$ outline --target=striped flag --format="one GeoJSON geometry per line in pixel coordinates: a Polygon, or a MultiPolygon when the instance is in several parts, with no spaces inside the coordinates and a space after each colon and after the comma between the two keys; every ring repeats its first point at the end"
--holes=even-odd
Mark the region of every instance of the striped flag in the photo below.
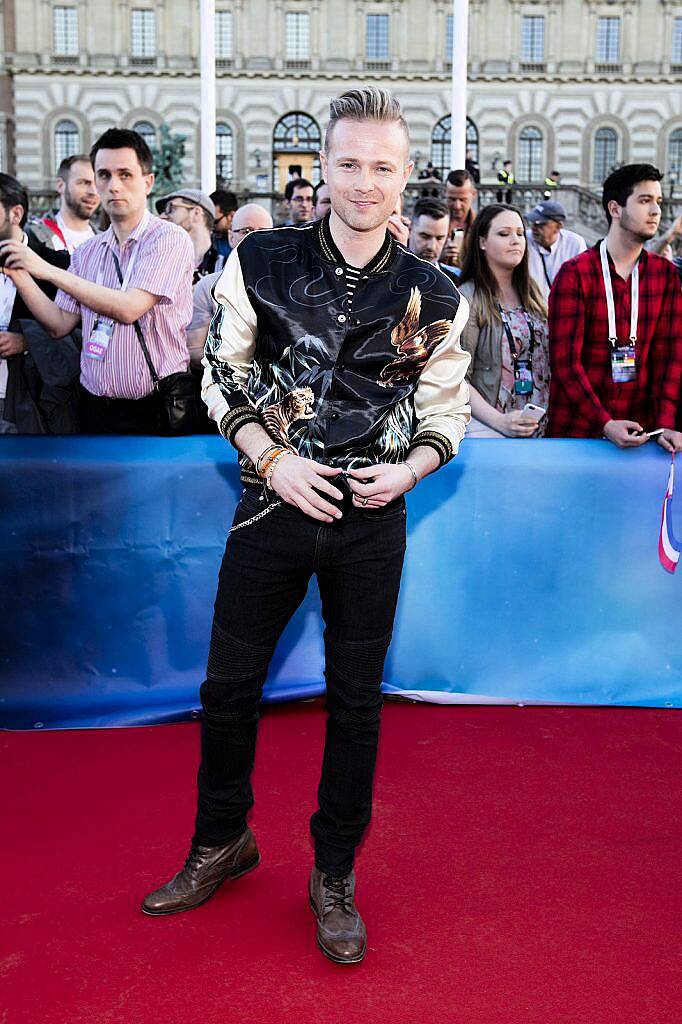
{"type": "Polygon", "coordinates": [[[672,501],[674,485],[674,454],[673,452],[666,493],[663,501],[658,549],[660,563],[667,572],[674,573],[678,563],[682,546],[675,538],[672,526],[672,501]]]}

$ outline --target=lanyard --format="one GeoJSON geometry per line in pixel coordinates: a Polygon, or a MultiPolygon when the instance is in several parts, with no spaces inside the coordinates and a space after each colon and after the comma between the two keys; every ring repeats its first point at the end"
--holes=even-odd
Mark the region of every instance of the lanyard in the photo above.
{"type": "MultiPolygon", "coordinates": [[[[517,353],[515,342],[508,319],[504,310],[500,304],[497,305],[501,316],[505,332],[509,345],[513,361],[515,367],[521,351],[521,342],[517,353]]],[[[536,342],[535,331],[530,317],[525,309],[522,310],[529,330],[530,340],[530,346],[529,359],[532,365],[533,354],[536,342]]]]}
{"type": "MultiPolygon", "coordinates": [[[[601,266],[606,296],[608,319],[609,341],[613,349],[618,345],[613,289],[607,253],[606,238],[600,244],[600,252],[601,266]]],[[[629,341],[631,345],[636,346],[639,309],[639,260],[631,272],[631,307],[630,336],[629,341]]]]}
{"type": "Polygon", "coordinates": [[[546,254],[540,250],[539,253],[544,273],[545,278],[549,289],[551,289],[553,283],[548,273],[546,259],[551,253],[546,254]]]}
{"type": "MultiPolygon", "coordinates": [[[[126,291],[129,283],[144,233],[147,231],[151,217],[147,210],[141,223],[141,228],[121,283],[121,291],[126,291]]],[[[96,282],[98,285],[102,285],[104,277],[104,272],[106,260],[106,254],[100,263],[97,275],[96,282]]]]}

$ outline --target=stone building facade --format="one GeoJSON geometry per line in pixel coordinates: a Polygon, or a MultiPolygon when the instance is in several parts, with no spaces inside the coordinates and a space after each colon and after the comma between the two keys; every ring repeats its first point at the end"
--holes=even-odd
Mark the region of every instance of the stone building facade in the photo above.
{"type": "MultiPolygon", "coordinates": [[[[666,193],[682,176],[682,0],[471,0],[469,31],[468,141],[477,150],[483,179],[493,181],[502,158],[512,157],[518,181],[539,182],[556,167],[566,182],[593,188],[614,164],[636,160],[655,161],[666,173],[666,193]]],[[[350,87],[372,81],[390,88],[401,100],[412,134],[413,153],[420,167],[429,159],[447,171],[448,159],[452,9],[450,0],[216,0],[217,128],[218,173],[232,188],[264,192],[280,190],[291,165],[314,177],[318,170],[315,157],[326,122],[329,98],[350,87]]],[[[186,179],[194,184],[199,178],[199,3],[171,0],[0,0],[4,60],[0,72],[0,162],[35,191],[50,188],[60,156],[87,148],[104,129],[113,125],[139,128],[153,141],[163,121],[186,138],[186,179]]]]}

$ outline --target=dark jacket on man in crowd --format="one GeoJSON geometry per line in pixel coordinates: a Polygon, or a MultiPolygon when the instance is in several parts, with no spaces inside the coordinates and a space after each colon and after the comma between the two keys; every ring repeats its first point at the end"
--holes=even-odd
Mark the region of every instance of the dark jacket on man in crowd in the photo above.
{"type": "MultiPolygon", "coordinates": [[[[72,433],[78,430],[77,404],[80,357],[80,331],[64,339],[52,339],[32,315],[21,296],[17,293],[12,311],[10,330],[23,334],[28,351],[7,358],[8,376],[4,412],[4,417],[15,424],[20,434],[72,433]]],[[[55,251],[28,234],[28,245],[50,264],[68,269],[70,258],[67,251],[55,251]]],[[[40,280],[39,286],[50,298],[54,298],[56,288],[40,280]]]]}

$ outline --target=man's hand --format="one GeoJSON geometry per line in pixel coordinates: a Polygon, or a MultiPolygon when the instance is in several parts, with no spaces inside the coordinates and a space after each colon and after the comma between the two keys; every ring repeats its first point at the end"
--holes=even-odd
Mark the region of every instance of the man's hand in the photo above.
{"type": "Polygon", "coordinates": [[[669,452],[682,452],[682,432],[673,429],[665,428],[662,434],[657,437],[657,441],[659,445],[669,452]]]}
{"type": "Polygon", "coordinates": [[[409,219],[394,212],[389,218],[387,227],[389,232],[394,237],[396,241],[407,247],[409,241],[410,223],[409,219]]]}
{"type": "Polygon", "coordinates": [[[610,420],[605,425],[603,429],[604,437],[621,448],[637,447],[647,442],[648,439],[642,426],[638,423],[634,421],[624,420],[610,420]]]}
{"type": "Polygon", "coordinates": [[[0,242],[0,253],[5,255],[5,267],[14,270],[24,270],[37,279],[49,281],[55,268],[44,260],[28,246],[16,240],[8,240],[0,242]]]}
{"type": "Polygon", "coordinates": [[[338,476],[342,470],[331,467],[291,454],[280,459],[275,466],[270,479],[270,487],[286,502],[298,508],[304,513],[317,520],[328,523],[343,516],[341,510],[325,500],[319,492],[339,500],[343,499],[343,493],[329,483],[326,478],[338,476]]]}
{"type": "Polygon", "coordinates": [[[0,357],[8,358],[8,357],[20,354],[27,350],[23,334],[14,332],[0,331],[0,357]]]}
{"type": "Polygon", "coordinates": [[[459,257],[461,245],[461,235],[454,238],[448,238],[441,252],[440,261],[451,266],[459,266],[459,257]]]}
{"type": "Polygon", "coordinates": [[[353,505],[359,508],[379,508],[393,501],[414,487],[414,478],[408,466],[401,464],[379,464],[377,465],[349,471],[348,474],[350,487],[354,494],[353,505]]]}
{"type": "Polygon", "coordinates": [[[499,423],[493,425],[493,429],[499,430],[504,436],[512,438],[525,438],[532,437],[538,429],[538,421],[521,410],[515,410],[508,413],[500,414],[499,423]]]}

